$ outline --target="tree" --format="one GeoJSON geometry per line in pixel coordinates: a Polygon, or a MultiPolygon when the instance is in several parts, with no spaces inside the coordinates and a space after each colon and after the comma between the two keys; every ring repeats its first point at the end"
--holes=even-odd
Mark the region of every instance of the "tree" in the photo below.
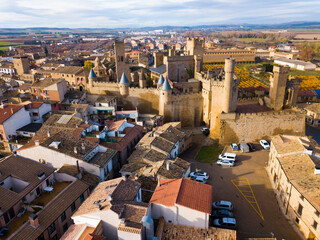
{"type": "Polygon", "coordinates": [[[309,61],[313,59],[315,55],[315,52],[312,47],[306,47],[302,49],[300,55],[300,59],[304,61],[309,61]]]}
{"type": "Polygon", "coordinates": [[[86,62],[85,60],[84,67],[90,70],[93,66],[93,64],[90,60],[87,60],[86,62]]]}

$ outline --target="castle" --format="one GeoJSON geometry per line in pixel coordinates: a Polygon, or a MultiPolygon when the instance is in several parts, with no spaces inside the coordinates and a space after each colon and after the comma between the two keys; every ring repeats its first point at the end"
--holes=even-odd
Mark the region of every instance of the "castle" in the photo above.
{"type": "Polygon", "coordinates": [[[161,75],[156,87],[147,88],[145,73],[142,69],[139,73],[138,82],[134,82],[128,66],[124,61],[124,51],[123,42],[115,42],[115,53],[117,77],[117,82],[100,81],[92,69],[86,85],[86,90],[94,94],[106,94],[118,97],[118,105],[126,109],[138,108],[141,113],[154,113],[163,115],[166,122],[173,121],[182,121],[182,127],[190,127],[199,126],[204,122],[210,129],[210,137],[219,140],[222,144],[226,143],[244,141],[256,141],[262,138],[268,138],[275,134],[290,133],[303,135],[305,131],[304,114],[294,108],[296,103],[298,90],[301,80],[292,78],[288,79],[288,67],[274,66],[274,73],[271,83],[269,95],[261,97],[259,101],[242,103],[238,101],[238,88],[240,80],[235,73],[235,59],[231,58],[226,59],[224,69],[216,69],[205,72],[201,71],[204,53],[203,48],[203,39],[195,38],[187,41],[186,55],[176,55],[172,52],[164,58],[167,65],[165,77],[161,75]],[[194,78],[189,79],[185,78],[186,64],[193,63],[194,78]],[[184,60],[188,61],[183,65],[184,60]],[[120,70],[122,73],[120,79],[120,70]]]}

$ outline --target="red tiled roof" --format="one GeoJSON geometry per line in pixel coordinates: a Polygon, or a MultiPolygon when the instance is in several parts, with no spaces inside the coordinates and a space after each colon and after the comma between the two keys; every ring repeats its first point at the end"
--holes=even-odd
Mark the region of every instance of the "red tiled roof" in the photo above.
{"type": "Polygon", "coordinates": [[[176,204],[184,206],[192,209],[210,214],[211,213],[212,199],[212,186],[207,184],[200,183],[192,180],[186,179],[161,179],[160,182],[161,185],[157,187],[149,203],[159,204],[167,206],[173,206],[176,204]]]}
{"type": "Polygon", "coordinates": [[[43,103],[41,102],[32,102],[31,104],[31,108],[40,108],[38,107],[42,106],[43,103]]]}
{"type": "Polygon", "coordinates": [[[7,119],[8,119],[23,107],[23,105],[13,104],[5,104],[5,107],[0,107],[0,124],[4,123],[7,119]],[[13,109],[13,114],[12,112],[13,109]]]}
{"type": "Polygon", "coordinates": [[[114,131],[118,130],[125,121],[125,119],[121,120],[113,122],[107,122],[108,130],[109,131],[114,131]]]}
{"type": "Polygon", "coordinates": [[[309,97],[313,96],[317,96],[316,92],[313,90],[299,90],[298,92],[298,96],[300,97],[304,96],[309,97]]]}

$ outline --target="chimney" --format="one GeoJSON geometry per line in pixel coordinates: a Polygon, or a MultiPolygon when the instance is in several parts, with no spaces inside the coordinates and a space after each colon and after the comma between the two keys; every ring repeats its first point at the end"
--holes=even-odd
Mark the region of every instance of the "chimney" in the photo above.
{"type": "Polygon", "coordinates": [[[138,173],[136,173],[135,176],[135,180],[138,180],[138,173]]]}
{"type": "Polygon", "coordinates": [[[157,181],[158,179],[157,184],[157,186],[160,187],[161,186],[160,181],[160,176],[157,176],[157,181]]]}
{"type": "Polygon", "coordinates": [[[168,172],[170,169],[170,163],[167,159],[166,164],[166,168],[168,172]]]}
{"type": "Polygon", "coordinates": [[[36,229],[39,225],[39,220],[37,215],[35,214],[31,214],[29,217],[29,221],[31,226],[36,229]]]}
{"type": "Polygon", "coordinates": [[[78,152],[77,151],[77,147],[74,147],[74,153],[77,154],[78,152]]]}
{"type": "Polygon", "coordinates": [[[109,194],[108,193],[108,197],[107,197],[109,202],[111,202],[113,199],[111,195],[109,194]]]}
{"type": "Polygon", "coordinates": [[[128,177],[127,175],[122,175],[123,180],[125,181],[129,178],[128,177]]]}
{"type": "Polygon", "coordinates": [[[11,108],[11,114],[14,114],[14,110],[15,109],[11,108]]]}
{"type": "Polygon", "coordinates": [[[51,137],[51,134],[49,130],[47,133],[48,138],[49,137],[51,137]]]}
{"type": "Polygon", "coordinates": [[[39,146],[40,145],[40,141],[39,140],[35,140],[34,142],[36,146],[39,146]]]}
{"type": "Polygon", "coordinates": [[[85,149],[85,144],[83,142],[81,145],[83,151],[85,151],[86,147],[85,149]]]}

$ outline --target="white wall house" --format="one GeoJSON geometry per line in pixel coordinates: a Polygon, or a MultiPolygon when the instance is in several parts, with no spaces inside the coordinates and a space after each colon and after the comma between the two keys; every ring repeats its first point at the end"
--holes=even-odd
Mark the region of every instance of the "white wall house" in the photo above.
{"type": "Polygon", "coordinates": [[[107,135],[109,137],[123,137],[126,135],[121,133],[122,132],[128,127],[134,127],[134,125],[127,122],[127,120],[124,120],[122,124],[118,127],[117,126],[115,130],[113,127],[113,125],[117,123],[118,121],[114,123],[109,127],[106,127],[107,135]]]}
{"type": "Polygon", "coordinates": [[[212,201],[212,186],[194,181],[189,179],[161,179],[150,201],[152,218],[157,219],[163,216],[165,220],[174,224],[191,226],[201,228],[209,228],[209,217],[211,213],[212,201]]]}
{"type": "Polygon", "coordinates": [[[294,68],[300,70],[314,70],[316,69],[316,65],[312,63],[308,62],[301,61],[299,60],[295,60],[284,58],[279,58],[274,60],[274,63],[276,63],[283,66],[289,66],[290,68],[294,68]]]}

